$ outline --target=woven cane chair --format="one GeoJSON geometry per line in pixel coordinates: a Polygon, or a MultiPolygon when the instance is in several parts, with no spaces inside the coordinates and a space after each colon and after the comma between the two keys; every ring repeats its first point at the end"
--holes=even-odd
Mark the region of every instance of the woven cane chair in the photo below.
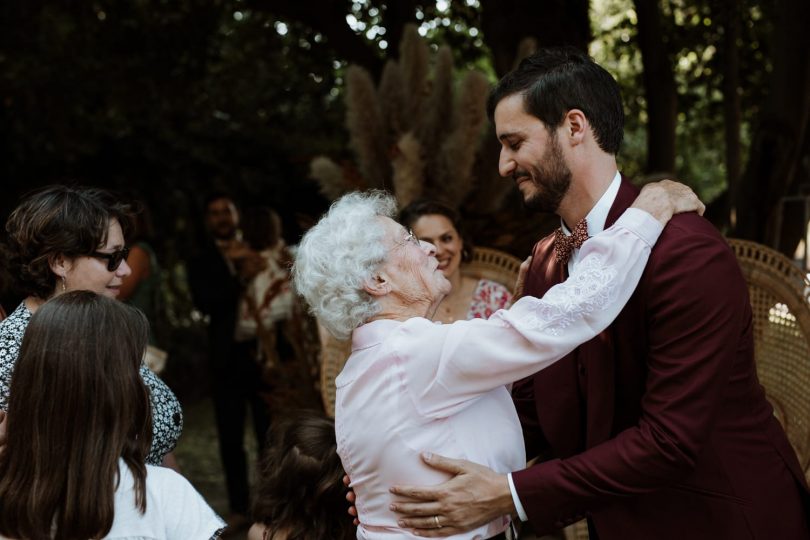
{"type": "Polygon", "coordinates": [[[765,246],[749,241],[730,239],[729,243],[737,257],[748,285],[753,312],[755,352],[758,376],[774,409],[776,417],[780,420],[796,452],[805,475],[810,482],[810,281],[805,274],[785,256],[765,246]]]}
{"type": "MultiPolygon", "coordinates": [[[[320,388],[325,411],[329,416],[334,417],[335,407],[335,379],[342,369],[351,351],[351,345],[350,340],[345,341],[337,340],[321,327],[320,331],[321,351],[320,388]]],[[[463,275],[483,279],[488,279],[502,284],[512,291],[516,281],[521,261],[513,256],[491,248],[476,248],[471,261],[462,267],[463,275]]]]}

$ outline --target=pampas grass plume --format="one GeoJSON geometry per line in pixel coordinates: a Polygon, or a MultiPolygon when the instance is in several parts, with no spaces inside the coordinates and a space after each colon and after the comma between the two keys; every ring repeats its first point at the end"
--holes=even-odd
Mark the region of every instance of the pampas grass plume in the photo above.
{"type": "Polygon", "coordinates": [[[424,182],[424,167],[421,156],[422,145],[411,131],[401,137],[397,144],[397,150],[393,160],[393,185],[399,207],[403,207],[421,196],[424,182]]]}
{"type": "Polygon", "coordinates": [[[467,73],[462,82],[456,113],[456,126],[453,132],[442,145],[437,171],[436,186],[438,197],[459,204],[473,187],[472,174],[476,153],[480,145],[482,133],[486,118],[485,113],[485,105],[489,89],[489,82],[481,72],[472,71],[467,73]]]}
{"type": "Polygon", "coordinates": [[[349,187],[346,183],[342,168],[332,160],[325,156],[316,156],[310,163],[309,176],[318,182],[321,193],[330,200],[335,200],[348,191],[349,187]]]}
{"type": "Polygon", "coordinates": [[[347,125],[350,135],[350,142],[357,158],[359,171],[370,187],[384,188],[390,178],[390,168],[385,141],[385,132],[382,122],[382,115],[373,81],[368,71],[352,64],[347,70],[346,77],[347,95],[346,99],[347,109],[346,117],[347,125]]]}

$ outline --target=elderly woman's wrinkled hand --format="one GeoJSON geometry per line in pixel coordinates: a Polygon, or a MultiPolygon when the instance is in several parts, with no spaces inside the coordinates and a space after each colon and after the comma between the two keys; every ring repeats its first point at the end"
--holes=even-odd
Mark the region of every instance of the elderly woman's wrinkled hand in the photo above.
{"type": "Polygon", "coordinates": [[[632,206],[648,212],[665,225],[674,214],[693,211],[702,216],[706,207],[698,198],[691,188],[681,183],[670,180],[663,180],[645,185],[632,206]]]}

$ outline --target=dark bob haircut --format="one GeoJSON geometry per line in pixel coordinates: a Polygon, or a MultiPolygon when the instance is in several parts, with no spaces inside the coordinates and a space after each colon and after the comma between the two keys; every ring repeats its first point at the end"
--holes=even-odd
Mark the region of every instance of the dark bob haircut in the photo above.
{"type": "Polygon", "coordinates": [[[127,240],[133,228],[133,214],[130,206],[120,201],[111,193],[103,189],[84,187],[70,187],[62,185],[52,185],[27,195],[11,214],[5,224],[8,236],[7,247],[9,264],[16,278],[21,293],[44,299],[49,298],[55,290],[57,278],[49,266],[56,257],[63,256],[70,258],[89,255],[106,242],[109,226],[112,220],[117,220],[127,240]]]}

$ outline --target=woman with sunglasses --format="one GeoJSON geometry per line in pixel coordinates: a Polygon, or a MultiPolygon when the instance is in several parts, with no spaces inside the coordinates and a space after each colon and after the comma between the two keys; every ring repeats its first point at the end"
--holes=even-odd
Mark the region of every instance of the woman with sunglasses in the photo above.
{"type": "MultiPolygon", "coordinates": [[[[108,192],[101,189],[55,185],[27,195],[7,219],[7,261],[21,291],[28,295],[12,314],[0,323],[0,409],[7,410],[10,382],[24,333],[33,313],[50,298],[72,290],[87,290],[112,298],[117,298],[123,278],[132,272],[126,262],[128,251],[125,239],[131,228],[133,219],[129,206],[118,201],[108,192]]],[[[167,386],[142,364],[140,373],[150,393],[153,419],[153,441],[146,463],[158,465],[175,463],[171,455],[182,430],[182,413],[178,400],[167,386]]]]}

